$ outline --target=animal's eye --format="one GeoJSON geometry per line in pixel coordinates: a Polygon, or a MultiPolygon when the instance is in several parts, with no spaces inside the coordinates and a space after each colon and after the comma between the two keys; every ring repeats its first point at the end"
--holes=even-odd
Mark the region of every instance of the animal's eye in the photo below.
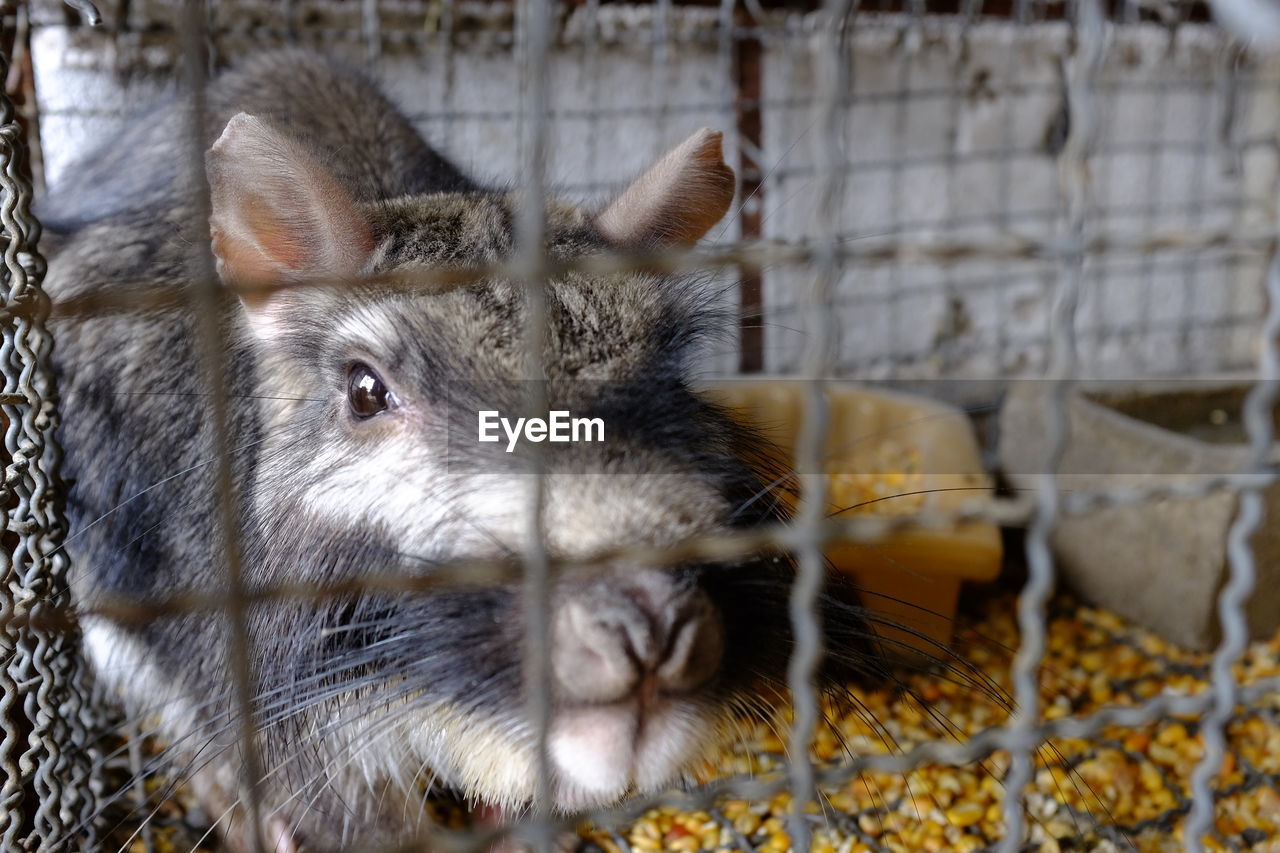
{"type": "Polygon", "coordinates": [[[394,397],[380,376],[368,365],[361,363],[354,363],[348,369],[348,400],[352,413],[359,419],[367,419],[389,408],[394,403],[394,397]]]}

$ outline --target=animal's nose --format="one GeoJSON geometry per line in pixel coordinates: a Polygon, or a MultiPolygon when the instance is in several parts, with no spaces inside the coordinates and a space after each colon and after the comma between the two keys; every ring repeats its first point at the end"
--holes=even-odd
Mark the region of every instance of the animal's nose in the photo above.
{"type": "Polygon", "coordinates": [[[682,694],[706,684],[715,675],[723,654],[724,636],[720,617],[707,595],[698,589],[689,589],[664,573],[644,571],[619,580],[602,581],[561,601],[553,620],[551,665],[556,681],[568,699],[579,702],[600,703],[620,701],[644,690],[682,694]]]}

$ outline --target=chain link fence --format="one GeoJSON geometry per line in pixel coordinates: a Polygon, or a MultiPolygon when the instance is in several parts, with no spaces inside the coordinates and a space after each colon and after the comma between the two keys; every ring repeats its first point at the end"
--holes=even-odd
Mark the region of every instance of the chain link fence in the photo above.
{"type": "MultiPolygon", "coordinates": [[[[999,756],[1003,833],[981,842],[1003,853],[1040,848],[1036,769],[1076,770],[1102,751],[1135,749],[1125,734],[1192,720],[1204,747],[1186,790],[1165,778],[1174,803],[1157,815],[1128,823],[1093,814],[1087,849],[1128,849],[1149,829],[1167,835],[1183,820],[1179,849],[1245,849],[1215,826],[1215,804],[1243,792],[1279,787],[1280,770],[1251,766],[1235,784],[1218,784],[1232,727],[1276,717],[1277,677],[1239,679],[1249,637],[1244,606],[1259,571],[1252,546],[1272,483],[1280,280],[1276,257],[1280,73],[1275,54],[1211,24],[1209,9],[1196,2],[851,2],[780,8],[768,3],[672,4],[394,2],[132,2],[96,10],[44,1],[5,10],[10,90],[29,93],[22,124],[10,99],[0,102],[6,437],[4,587],[0,590],[3,849],[98,849],[106,799],[125,811],[151,809],[140,736],[107,749],[78,654],[59,501],[56,393],[51,379],[39,225],[30,212],[31,184],[63,181],[86,146],[135,120],[147,98],[174,88],[199,107],[210,70],[267,46],[304,43],[375,67],[417,125],[480,177],[519,175],[528,200],[555,188],[587,202],[605,198],[691,126],[720,124],[740,185],[731,217],[702,250],[555,261],[544,256],[544,205],[524,204],[513,259],[490,268],[428,273],[402,286],[455,285],[495,274],[527,285],[529,353],[541,352],[543,281],[566,270],[713,270],[729,282],[738,335],[703,366],[708,375],[791,375],[805,380],[796,461],[801,500],[790,523],[624,552],[643,564],[724,558],[778,545],[795,553],[799,568],[790,603],[796,641],[790,668],[790,755],[805,755],[825,712],[812,682],[822,654],[816,603],[824,572],[824,545],[835,538],[874,545],[891,533],[975,520],[1026,528],[1026,583],[1016,601],[1008,720],[958,739],[938,736],[834,761],[774,761],[764,769],[587,815],[623,851],[636,843],[621,827],[657,805],[704,810],[737,849],[766,849],[773,834],[744,836],[728,803],[790,795],[785,844],[817,850],[811,804],[853,780],[935,766],[976,767],[999,756]],[[1053,535],[1062,520],[1104,510],[1225,492],[1238,496],[1219,607],[1222,642],[1208,659],[1174,660],[1114,625],[1100,642],[1139,648],[1150,667],[1191,672],[1193,686],[1148,695],[1138,680],[1117,684],[1107,700],[1061,714],[1040,681],[1052,633],[1053,535]],[[1047,442],[1037,488],[967,502],[957,512],[829,517],[822,441],[830,419],[826,385],[836,378],[930,381],[930,392],[989,414],[1009,379],[1047,378],[1047,442]],[[1064,491],[1052,475],[1067,449],[1070,394],[1080,380],[1229,375],[1252,382],[1242,415],[1251,458],[1243,471],[1064,491]],[[132,780],[118,793],[99,777],[126,758],[132,780]],[[1042,751],[1066,740],[1089,743],[1087,750],[1045,762],[1042,751]],[[24,140],[40,155],[24,170],[24,140]]],[[[546,757],[549,587],[566,565],[538,545],[519,564],[473,562],[418,577],[374,574],[332,586],[247,586],[236,547],[219,598],[179,589],[166,599],[93,601],[93,614],[128,625],[192,610],[228,614],[250,819],[262,766],[256,751],[247,608],[294,598],[323,601],[359,590],[419,592],[462,580],[521,583],[527,618],[529,717],[541,732],[542,780],[525,829],[543,846],[563,824],[551,818],[546,757]]],[[[208,253],[189,293],[142,287],[82,297],[57,306],[67,316],[187,303],[207,321],[200,339],[220,455],[221,525],[237,541],[215,276],[208,253]]],[[[859,819],[886,809],[845,809],[854,841],[885,850],[859,819]]],[[[528,496],[531,538],[542,544],[542,478],[528,496]]],[[[422,844],[445,847],[490,841],[437,829],[422,844]]],[[[195,110],[191,167],[203,174],[202,114],[195,110]]]]}

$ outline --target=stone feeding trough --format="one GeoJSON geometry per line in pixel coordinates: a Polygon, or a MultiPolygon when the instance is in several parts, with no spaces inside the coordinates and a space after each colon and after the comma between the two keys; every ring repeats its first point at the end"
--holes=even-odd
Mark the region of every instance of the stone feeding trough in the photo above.
{"type": "MultiPolygon", "coordinates": [[[[1191,650],[1208,650],[1218,642],[1217,595],[1228,578],[1227,535],[1238,510],[1239,494],[1224,487],[1193,496],[1162,496],[1064,514],[1056,524],[1051,538],[1060,577],[1084,597],[1160,634],[1163,638],[1191,650]]],[[[1192,490],[1210,480],[1246,470],[1251,454],[1240,415],[1248,384],[1165,382],[1148,384],[1086,383],[1069,390],[1066,400],[1068,438],[1057,472],[1064,508],[1094,492],[1106,493],[1153,486],[1192,490]]],[[[1048,411],[1050,384],[1044,381],[1013,382],[1001,411],[999,460],[1004,474],[1015,489],[1035,489],[1044,477],[1050,438],[1048,411]]],[[[1259,577],[1246,609],[1252,638],[1271,636],[1280,625],[1280,487],[1273,484],[1264,490],[1267,516],[1252,541],[1259,577]]]]}

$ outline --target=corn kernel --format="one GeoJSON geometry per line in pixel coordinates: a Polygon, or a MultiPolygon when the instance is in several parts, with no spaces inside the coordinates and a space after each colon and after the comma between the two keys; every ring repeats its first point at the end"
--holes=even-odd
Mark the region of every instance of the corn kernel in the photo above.
{"type": "Polygon", "coordinates": [[[946,814],[948,822],[955,827],[966,828],[974,825],[983,819],[984,812],[983,807],[976,803],[962,803],[949,810],[946,814]]]}

